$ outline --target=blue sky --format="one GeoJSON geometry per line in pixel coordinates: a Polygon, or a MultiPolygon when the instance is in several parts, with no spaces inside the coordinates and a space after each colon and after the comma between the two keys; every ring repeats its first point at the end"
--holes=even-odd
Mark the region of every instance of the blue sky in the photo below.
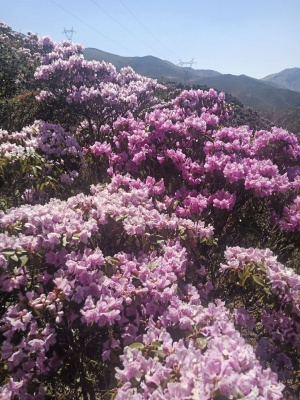
{"type": "Polygon", "coordinates": [[[86,47],[94,47],[112,53],[124,56],[139,56],[152,55],[178,64],[180,59],[185,62],[193,59],[196,63],[193,67],[199,69],[213,69],[222,73],[243,74],[257,78],[281,71],[286,68],[300,67],[300,0],[146,0],[0,0],[0,19],[15,30],[24,33],[35,32],[42,36],[49,36],[57,41],[65,39],[62,30],[74,28],[73,41],[81,43],[86,47]]]}

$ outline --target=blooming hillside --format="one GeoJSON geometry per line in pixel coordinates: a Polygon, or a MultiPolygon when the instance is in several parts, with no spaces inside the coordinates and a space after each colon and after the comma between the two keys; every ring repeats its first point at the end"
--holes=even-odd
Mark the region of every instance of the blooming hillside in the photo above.
{"type": "Polygon", "coordinates": [[[22,54],[26,80],[11,93],[2,93],[1,101],[7,113],[12,109],[10,122],[5,118],[0,131],[0,252],[1,335],[0,392],[3,399],[170,399],[261,400],[296,399],[299,392],[300,307],[300,235],[300,146],[295,135],[280,128],[254,131],[246,125],[230,127],[227,122],[234,109],[223,94],[212,90],[178,90],[167,88],[124,67],[119,73],[111,64],[84,60],[81,46],[68,42],[54,43],[49,37],[17,36],[3,23],[0,27],[3,61],[9,65],[9,46],[15,45],[22,54]],[[29,95],[33,105],[24,118],[31,120],[25,127],[17,128],[29,95]]]}

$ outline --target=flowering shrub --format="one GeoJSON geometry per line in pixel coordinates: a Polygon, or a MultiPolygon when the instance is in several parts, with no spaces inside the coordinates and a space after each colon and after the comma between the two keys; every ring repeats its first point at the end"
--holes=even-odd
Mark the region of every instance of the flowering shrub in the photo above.
{"type": "Polygon", "coordinates": [[[34,76],[38,80],[46,83],[48,90],[40,92],[37,98],[41,101],[46,101],[50,98],[64,106],[70,105],[72,113],[77,112],[82,118],[82,122],[86,122],[85,126],[81,123],[80,130],[80,136],[84,136],[84,140],[91,143],[103,137],[103,128],[107,125],[111,127],[118,116],[124,116],[129,110],[137,115],[141,114],[147,109],[158,103],[157,94],[165,88],[153,80],[136,74],[130,67],[123,68],[118,73],[114,66],[104,62],[88,61],[83,58],[81,46],[68,42],[52,43],[52,51],[41,58],[41,65],[37,68],[34,76]]]}
{"type": "MultiPolygon", "coordinates": [[[[208,379],[203,396],[210,398],[215,393],[236,393],[262,395],[282,390],[283,386],[277,383],[276,376],[269,371],[264,376],[257,363],[253,351],[249,345],[247,357],[236,348],[235,361],[218,359],[220,363],[215,372],[219,377],[217,386],[214,376],[206,373],[207,363],[220,346],[227,348],[246,345],[235,329],[228,312],[220,302],[203,307],[200,292],[196,286],[186,281],[187,268],[193,267],[183,243],[212,237],[213,229],[199,221],[195,223],[164,212],[164,206],[157,201],[164,191],[162,182],[157,183],[149,178],[145,182],[116,176],[110,185],[103,187],[94,187],[92,196],[79,195],[64,202],[55,200],[43,206],[22,206],[2,214],[1,223],[4,230],[23,232],[13,239],[11,235],[3,234],[2,290],[12,296],[16,290],[20,292],[17,306],[9,306],[2,319],[4,328],[3,357],[8,363],[8,370],[19,384],[19,395],[35,390],[31,396],[37,396],[44,389],[39,385],[52,369],[56,370],[70,362],[70,354],[62,354],[60,361],[54,351],[67,352],[60,348],[62,331],[68,331],[72,337],[75,327],[86,326],[91,328],[90,336],[109,331],[109,342],[103,342],[95,361],[110,359],[125,346],[131,345],[134,350],[126,350],[123,360],[125,370],[118,369],[117,377],[126,383],[134,379],[142,384],[141,377],[145,375],[145,385],[140,386],[146,399],[157,386],[158,393],[163,390],[159,384],[165,380],[167,386],[164,390],[166,398],[172,398],[177,384],[186,395],[202,391],[201,365],[208,379]],[[245,375],[249,374],[249,386],[244,382],[240,388],[230,386],[229,373],[232,362],[245,364],[244,357],[249,358],[242,370],[245,375]],[[136,361],[134,372],[126,373],[127,357],[142,357],[143,351],[147,352],[148,345],[150,353],[139,366],[136,361]],[[197,380],[184,375],[191,368],[185,355],[181,355],[181,367],[177,358],[182,351],[189,352],[197,380]],[[147,380],[147,374],[151,375],[160,368],[166,372],[147,380]],[[31,343],[39,347],[39,365],[35,357],[36,351],[30,348],[31,343]],[[263,381],[273,382],[273,388],[267,389],[263,381]],[[186,236],[180,238],[181,229],[185,228],[186,236]],[[33,390],[29,383],[34,379],[36,383],[33,390]],[[122,252],[115,252],[122,242],[122,252]],[[251,368],[257,371],[253,379],[251,368]],[[13,334],[18,331],[18,342],[13,334]],[[36,269],[34,277],[29,272],[36,269]],[[51,322],[56,331],[50,329],[51,322]],[[117,243],[115,235],[120,236],[117,243]]],[[[119,397],[125,391],[132,394],[129,384],[121,387],[119,397]]],[[[200,279],[204,284],[206,278],[200,274],[200,279]]],[[[236,373],[240,373],[240,367],[235,367],[236,373]]],[[[72,341],[80,340],[73,336],[72,341]]]]}
{"type": "Polygon", "coordinates": [[[64,190],[67,190],[65,184],[70,185],[78,175],[82,157],[81,149],[76,139],[70,132],[65,132],[63,128],[57,124],[52,124],[41,121],[36,121],[33,125],[25,127],[19,132],[0,131],[0,151],[1,163],[0,165],[1,179],[0,183],[3,188],[2,201],[6,206],[13,205],[15,206],[25,202],[33,204],[39,202],[44,202],[60,188],[64,185],[64,190]]]}
{"type": "Polygon", "coordinates": [[[226,127],[226,121],[232,110],[224,95],[213,90],[184,91],[169,101],[160,100],[163,88],[154,81],[140,76],[129,68],[117,72],[111,64],[85,61],[80,54],[82,47],[68,42],[57,44],[48,39],[30,35],[29,41],[40,50],[35,78],[44,83],[36,98],[42,105],[63,108],[46,121],[38,120],[18,131],[0,130],[0,167],[2,188],[8,187],[1,194],[0,229],[1,361],[0,365],[1,397],[8,399],[80,398],[85,399],[223,399],[274,400],[295,397],[299,389],[300,311],[300,278],[296,267],[299,260],[299,229],[300,147],[295,136],[280,128],[253,132],[248,126],[226,127]]]}

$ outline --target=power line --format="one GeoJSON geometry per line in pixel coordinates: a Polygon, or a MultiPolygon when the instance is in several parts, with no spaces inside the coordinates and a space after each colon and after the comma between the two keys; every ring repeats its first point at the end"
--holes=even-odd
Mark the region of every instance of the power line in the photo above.
{"type": "Polygon", "coordinates": [[[158,51],[141,39],[141,38],[131,31],[124,25],[120,22],[108,12],[94,0],[91,0],[91,2],[97,6],[100,9],[114,21],[124,29],[138,40],[144,45],[151,49],[152,51],[156,52],[158,51]]]}
{"type": "Polygon", "coordinates": [[[131,52],[132,51],[125,46],[113,39],[104,34],[94,27],[75,15],[71,12],[59,4],[55,1],[53,0],[49,0],[58,7],[60,8],[67,13],[80,22],[106,39],[111,41],[112,42],[113,42],[127,51],[131,52]]]}
{"type": "Polygon", "coordinates": [[[143,23],[128,7],[126,4],[124,4],[122,0],[119,0],[119,1],[123,6],[136,20],[154,39],[158,42],[170,53],[177,58],[179,57],[163,43],[162,43],[160,39],[153,34],[143,23]]]}

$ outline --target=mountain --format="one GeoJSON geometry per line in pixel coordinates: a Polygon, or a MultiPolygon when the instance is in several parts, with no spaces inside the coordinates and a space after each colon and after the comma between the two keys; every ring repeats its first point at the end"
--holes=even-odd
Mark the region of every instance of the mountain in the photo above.
{"type": "Polygon", "coordinates": [[[276,84],[284,88],[299,92],[300,92],[300,68],[289,68],[277,73],[269,75],[263,78],[262,81],[269,82],[276,84]]]}
{"type": "Polygon", "coordinates": [[[300,106],[300,93],[285,89],[280,88],[250,77],[243,75],[237,76],[235,75],[226,74],[214,77],[208,77],[200,79],[199,83],[220,90],[227,92],[231,94],[242,102],[244,106],[252,108],[259,111],[269,111],[280,108],[296,107],[300,106]]]}
{"type": "Polygon", "coordinates": [[[216,71],[212,70],[185,68],[180,67],[170,62],[152,56],[138,57],[123,57],[92,48],[87,48],[84,52],[84,57],[88,60],[105,61],[114,64],[118,70],[123,67],[130,66],[138,73],[142,75],[157,79],[164,83],[168,82],[183,83],[188,80],[189,85],[198,85],[211,87],[231,94],[243,103],[245,107],[249,107],[255,110],[265,112],[269,112],[275,109],[284,108],[300,107],[300,93],[283,87],[279,83],[272,80],[259,80],[243,75],[238,76],[229,74],[222,74],[216,71]]]}
{"type": "Polygon", "coordinates": [[[105,61],[113,64],[118,70],[126,66],[131,66],[138,74],[165,81],[171,81],[179,83],[184,81],[184,69],[189,75],[189,81],[203,77],[209,77],[221,75],[219,72],[211,70],[197,70],[189,68],[183,68],[165,60],[162,60],[154,56],[134,57],[124,57],[116,55],[93,48],[86,48],[84,51],[84,57],[88,60],[105,61]]]}

